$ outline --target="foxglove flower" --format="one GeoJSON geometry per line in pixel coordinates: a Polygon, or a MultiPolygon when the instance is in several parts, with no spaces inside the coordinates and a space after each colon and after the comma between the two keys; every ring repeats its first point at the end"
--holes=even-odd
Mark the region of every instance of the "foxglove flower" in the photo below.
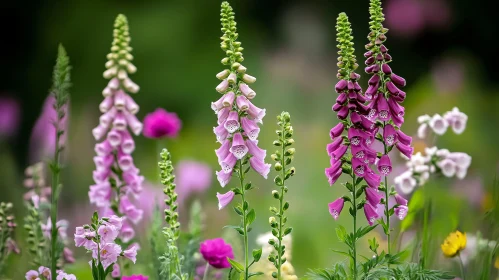
{"type": "MultiPolygon", "coordinates": [[[[94,175],[95,185],[90,187],[89,196],[90,201],[99,208],[99,212],[107,212],[112,209],[112,213],[124,218],[119,223],[119,228],[112,226],[98,228],[105,241],[121,238],[126,242],[132,234],[130,224],[136,224],[142,219],[143,211],[136,207],[136,200],[140,194],[144,178],[140,175],[140,171],[136,168],[131,154],[136,148],[131,134],[137,135],[141,133],[143,126],[136,116],[139,108],[131,96],[139,91],[139,86],[129,78],[129,74],[135,73],[137,69],[132,63],[133,57],[130,53],[132,49],[129,45],[130,39],[127,18],[123,15],[118,15],[115,22],[114,38],[110,52],[107,56],[106,70],[103,75],[109,81],[103,92],[104,99],[99,107],[102,113],[99,125],[92,131],[96,140],[101,142],[95,145],[97,156],[94,160],[96,164],[94,175]],[[114,201],[118,203],[115,207],[111,208],[114,201]]],[[[148,125],[146,134],[152,137],[170,136],[177,135],[179,124],[178,119],[172,120],[172,115],[160,109],[146,118],[148,125]],[[171,119],[165,120],[168,116],[171,119]]],[[[106,267],[115,262],[118,252],[122,250],[115,246],[109,245],[103,249],[103,263],[106,267]]]]}
{"type": "MultiPolygon", "coordinates": [[[[157,108],[154,112],[147,114],[144,120],[144,126],[143,135],[148,138],[153,138],[157,139],[166,137],[171,138],[175,138],[178,134],[180,130],[181,126],[181,121],[176,113],[169,112],[161,108],[157,108]]],[[[132,107],[138,111],[138,106],[134,103],[132,104],[136,105],[132,107]]],[[[128,95],[130,102],[134,102],[128,95]]]]}
{"type": "Polygon", "coordinates": [[[375,221],[379,218],[379,214],[377,213],[375,208],[370,204],[369,203],[365,203],[364,206],[364,212],[369,225],[371,226],[374,225],[375,221]]]}
{"type": "Polygon", "coordinates": [[[336,221],[338,218],[344,206],[344,200],[343,198],[339,198],[333,202],[328,204],[330,213],[336,221]]]}
{"type": "Polygon", "coordinates": [[[233,199],[235,195],[236,194],[232,191],[230,191],[224,194],[221,194],[217,192],[217,197],[219,202],[218,204],[219,210],[220,210],[226,207],[233,199]]]}

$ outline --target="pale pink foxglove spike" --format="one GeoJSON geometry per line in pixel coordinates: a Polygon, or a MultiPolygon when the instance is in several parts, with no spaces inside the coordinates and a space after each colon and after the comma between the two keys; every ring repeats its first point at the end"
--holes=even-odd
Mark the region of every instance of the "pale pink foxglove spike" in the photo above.
{"type": "Polygon", "coordinates": [[[132,244],[127,248],[127,249],[123,251],[123,256],[128,259],[132,261],[135,265],[136,261],[137,251],[139,249],[139,245],[136,243],[132,244]]]}
{"type": "Polygon", "coordinates": [[[96,184],[98,184],[106,182],[106,179],[107,181],[109,177],[111,172],[109,171],[111,170],[101,170],[103,171],[94,170],[93,173],[93,179],[96,184]]]}
{"type": "Polygon", "coordinates": [[[232,191],[230,191],[224,194],[221,194],[217,192],[218,205],[219,209],[220,210],[224,208],[231,203],[235,195],[236,194],[232,191]]]}
{"type": "Polygon", "coordinates": [[[231,153],[230,152],[227,156],[220,164],[222,168],[222,171],[226,173],[232,173],[234,167],[237,161],[237,158],[231,153]]]}
{"type": "Polygon", "coordinates": [[[238,112],[234,111],[231,111],[228,116],[227,119],[224,124],[225,130],[226,128],[229,133],[234,133],[235,131],[239,129],[240,125],[239,121],[239,117],[238,112]]]}
{"type": "Polygon", "coordinates": [[[364,206],[364,212],[369,225],[372,226],[379,217],[379,215],[374,207],[368,203],[365,203],[364,206]]]}
{"type": "Polygon", "coordinates": [[[220,93],[225,93],[225,92],[228,88],[229,87],[229,83],[226,79],[222,81],[216,88],[216,90],[220,93]]]}
{"type": "Polygon", "coordinates": [[[256,95],[256,94],[247,84],[241,83],[239,86],[239,88],[241,92],[245,97],[249,99],[253,99],[256,95]]]}
{"type": "Polygon", "coordinates": [[[380,159],[377,165],[378,167],[378,171],[384,176],[386,176],[390,174],[392,170],[392,166],[391,161],[388,155],[386,154],[380,158],[380,159]]]}
{"type": "Polygon", "coordinates": [[[90,190],[88,194],[90,202],[94,204],[98,207],[106,207],[110,206],[111,202],[112,190],[111,185],[107,182],[102,182],[102,183],[90,186],[90,190]]]}
{"type": "Polygon", "coordinates": [[[262,109],[257,107],[250,102],[248,102],[249,107],[248,112],[249,115],[255,120],[260,123],[264,123],[262,121],[266,114],[266,109],[262,109]]]}
{"type": "Polygon", "coordinates": [[[95,140],[99,140],[103,138],[107,131],[109,127],[103,124],[100,124],[92,130],[92,133],[95,139],[95,140]]]}
{"type": "Polygon", "coordinates": [[[122,138],[121,149],[123,152],[124,153],[130,155],[135,149],[135,143],[133,139],[127,130],[123,130],[125,131],[121,131],[122,138]]]}
{"type": "Polygon", "coordinates": [[[125,172],[133,168],[134,166],[133,162],[133,158],[129,155],[121,152],[118,152],[118,164],[121,169],[125,172]]]}
{"type": "Polygon", "coordinates": [[[364,179],[369,187],[373,188],[378,189],[379,186],[381,182],[381,176],[378,175],[373,172],[371,171],[373,170],[367,170],[366,175],[365,173],[364,179]]]}
{"type": "Polygon", "coordinates": [[[216,101],[211,103],[211,109],[216,113],[224,107],[223,105],[223,101],[225,97],[225,95],[223,95],[216,101]]]}
{"type": "Polygon", "coordinates": [[[107,140],[110,145],[115,148],[119,146],[121,144],[122,140],[122,136],[120,132],[116,130],[112,129],[107,135],[107,140]]]}
{"type": "Polygon", "coordinates": [[[102,171],[109,170],[114,160],[114,156],[112,155],[107,155],[105,156],[95,156],[93,159],[96,166],[96,168],[98,171],[102,171]]]}
{"type": "Polygon", "coordinates": [[[112,96],[108,96],[100,103],[99,108],[102,113],[104,113],[108,111],[113,107],[114,103],[113,97],[112,96]]]}
{"type": "Polygon", "coordinates": [[[428,125],[427,123],[423,123],[418,127],[417,134],[418,138],[422,139],[426,138],[427,133],[428,125]]]}
{"type": "Polygon", "coordinates": [[[368,187],[368,188],[365,189],[366,200],[372,205],[377,206],[380,202],[383,196],[379,193],[377,189],[368,187]]]}
{"type": "Polygon", "coordinates": [[[218,160],[219,164],[227,157],[230,152],[231,142],[228,140],[224,140],[222,144],[219,148],[220,149],[215,150],[218,160]]]}
{"type": "Polygon", "coordinates": [[[344,200],[343,198],[339,198],[333,202],[328,204],[329,211],[332,216],[335,220],[337,220],[344,206],[344,200]]]}
{"type": "Polygon", "coordinates": [[[437,162],[437,166],[441,169],[442,174],[447,177],[453,177],[456,173],[456,163],[452,160],[447,158],[437,162]]]}
{"type": "Polygon", "coordinates": [[[123,174],[123,178],[125,182],[130,189],[133,193],[134,194],[140,194],[143,188],[142,186],[144,181],[144,177],[139,175],[138,172],[132,172],[128,171],[130,172],[124,172],[123,174]]]}
{"type": "Polygon", "coordinates": [[[232,177],[232,172],[226,173],[222,170],[223,171],[217,171],[216,173],[217,179],[222,187],[225,187],[230,181],[232,177]]]}
{"type": "Polygon", "coordinates": [[[249,118],[243,117],[239,120],[241,120],[241,125],[245,133],[245,134],[249,139],[254,141],[257,140],[260,130],[259,126],[252,120],[247,119],[249,118]]]}
{"type": "Polygon", "coordinates": [[[251,84],[256,82],[256,78],[248,74],[244,74],[242,78],[242,80],[246,83],[251,84]]]}
{"type": "Polygon", "coordinates": [[[107,87],[102,91],[102,95],[105,97],[108,97],[112,95],[113,94],[113,90],[111,88],[107,87]]]}
{"type": "Polygon", "coordinates": [[[237,76],[236,73],[230,73],[227,79],[230,85],[231,84],[235,84],[237,80],[237,76]]]}
{"type": "Polygon", "coordinates": [[[241,95],[237,97],[236,100],[237,107],[242,111],[247,111],[249,108],[249,102],[247,98],[241,95]]]}
{"type": "Polygon", "coordinates": [[[223,104],[224,107],[232,107],[233,103],[235,99],[235,96],[234,92],[230,92],[224,95],[223,104]]]}
{"type": "Polygon", "coordinates": [[[136,116],[132,114],[125,111],[124,110],[125,117],[127,121],[130,128],[135,135],[140,135],[143,127],[143,124],[138,120],[136,116]]]}
{"type": "Polygon", "coordinates": [[[230,111],[230,109],[226,107],[217,112],[217,122],[219,125],[225,123],[229,115],[230,111]]]}
{"type": "Polygon", "coordinates": [[[125,108],[127,98],[125,97],[127,96],[125,92],[121,90],[119,90],[115,93],[114,98],[114,107],[119,110],[124,110],[125,108]]]}
{"type": "Polygon", "coordinates": [[[135,232],[131,225],[126,221],[124,221],[120,233],[119,237],[121,238],[124,243],[127,243],[132,240],[135,236],[135,232]]]}
{"type": "Polygon", "coordinates": [[[270,171],[271,164],[266,164],[263,160],[256,157],[252,157],[251,159],[250,157],[250,166],[258,173],[267,180],[267,176],[270,171]]]}
{"type": "Polygon", "coordinates": [[[446,132],[449,125],[447,120],[442,117],[438,114],[435,114],[431,119],[428,124],[436,134],[441,135],[442,135],[446,132]]]}
{"type": "Polygon", "coordinates": [[[216,75],[217,79],[222,80],[228,77],[230,73],[231,72],[227,69],[224,70],[220,72],[216,75]]]}
{"type": "Polygon", "coordinates": [[[125,103],[126,110],[127,110],[132,114],[137,114],[140,108],[138,105],[131,96],[127,94],[126,97],[126,105],[125,103]]]}
{"type": "Polygon", "coordinates": [[[123,131],[127,129],[127,121],[123,112],[118,112],[115,117],[112,125],[114,129],[119,131],[123,131]]]}
{"type": "Polygon", "coordinates": [[[104,156],[109,155],[112,151],[113,149],[108,140],[106,140],[102,142],[95,145],[95,151],[98,156],[104,156]]]}
{"type": "Polygon", "coordinates": [[[220,143],[221,143],[227,138],[229,134],[223,123],[218,126],[213,128],[213,131],[216,136],[217,141],[220,143]]]}
{"type": "Polygon", "coordinates": [[[100,125],[101,123],[103,127],[109,127],[112,123],[116,116],[117,112],[116,108],[114,107],[112,107],[109,111],[100,116],[99,121],[100,125]]]}
{"type": "Polygon", "coordinates": [[[119,89],[120,83],[119,79],[115,78],[111,79],[108,83],[107,87],[108,87],[113,90],[115,90],[119,89]]]}
{"type": "Polygon", "coordinates": [[[246,146],[248,147],[248,151],[252,156],[257,158],[263,161],[265,159],[266,155],[266,150],[261,149],[254,141],[250,140],[246,140],[246,146]]]}
{"type": "Polygon", "coordinates": [[[140,89],[140,87],[130,79],[128,77],[124,79],[123,84],[125,88],[126,89],[130,92],[133,93],[137,93],[140,89]]]}
{"type": "Polygon", "coordinates": [[[127,196],[123,196],[120,201],[119,209],[121,213],[124,213],[127,218],[133,223],[136,224],[141,220],[143,215],[143,211],[131,203],[127,196]]]}
{"type": "Polygon", "coordinates": [[[235,133],[232,140],[232,145],[230,149],[230,151],[237,159],[241,159],[246,155],[248,151],[248,147],[246,145],[241,133],[235,133]]]}

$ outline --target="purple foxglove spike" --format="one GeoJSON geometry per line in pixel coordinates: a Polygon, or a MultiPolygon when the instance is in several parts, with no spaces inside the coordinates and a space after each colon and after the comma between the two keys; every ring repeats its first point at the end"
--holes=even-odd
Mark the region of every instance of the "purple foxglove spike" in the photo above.
{"type": "Polygon", "coordinates": [[[118,78],[115,78],[111,79],[108,83],[107,87],[108,87],[113,90],[117,90],[119,88],[120,84],[119,80],[118,78]]]}
{"type": "Polygon", "coordinates": [[[394,145],[397,140],[397,135],[396,131],[391,124],[386,124],[383,130],[383,136],[385,143],[389,146],[390,146],[394,145]]]}
{"type": "Polygon", "coordinates": [[[377,64],[373,65],[372,73],[373,72],[374,73],[378,73],[380,70],[380,66],[377,64]]]}
{"type": "MultiPolygon", "coordinates": [[[[327,178],[333,178],[336,174],[338,171],[342,171],[336,166],[331,166],[325,169],[325,174],[327,178]]],[[[341,164],[341,161],[336,161],[339,162],[341,164]]],[[[341,167],[341,165],[339,166],[341,167]]]]}
{"type": "Polygon", "coordinates": [[[229,87],[229,83],[227,79],[224,79],[216,88],[216,90],[220,93],[225,93],[225,92],[228,88],[229,87]]]}
{"type": "Polygon", "coordinates": [[[122,140],[121,147],[122,151],[126,154],[131,154],[135,149],[135,143],[133,139],[127,130],[121,132],[122,136],[122,140]]]}
{"type": "Polygon", "coordinates": [[[326,175],[328,179],[328,181],[331,187],[337,180],[338,180],[342,173],[342,171],[341,169],[337,171],[337,172],[333,174],[329,174],[328,171],[328,169],[326,169],[326,175]]]}
{"type": "Polygon", "coordinates": [[[405,100],[406,96],[406,93],[402,91],[399,91],[399,95],[398,96],[394,96],[395,101],[399,102],[397,103],[401,103],[405,100]]]}
{"type": "Polygon", "coordinates": [[[372,56],[368,58],[367,59],[365,62],[366,65],[370,65],[374,63],[375,62],[375,58],[372,56]]]}
{"type": "Polygon", "coordinates": [[[219,209],[220,210],[224,208],[231,203],[234,198],[235,194],[233,191],[230,191],[224,194],[221,194],[217,192],[218,205],[219,209]]]}
{"type": "Polygon", "coordinates": [[[390,77],[392,82],[401,87],[405,87],[406,85],[406,80],[400,76],[395,74],[396,73],[392,73],[390,77]]]}
{"type": "Polygon", "coordinates": [[[260,130],[259,126],[255,123],[256,122],[245,117],[242,117],[241,120],[241,126],[243,129],[246,136],[251,140],[257,140],[260,130]]]}
{"type": "Polygon", "coordinates": [[[253,119],[260,123],[264,123],[262,121],[266,114],[266,109],[262,109],[257,107],[250,102],[248,101],[249,106],[248,113],[253,119]]]}
{"type": "Polygon", "coordinates": [[[351,100],[347,103],[347,107],[349,111],[353,111],[357,110],[357,102],[355,100],[351,100]]]}
{"type": "Polygon", "coordinates": [[[224,107],[232,107],[233,103],[235,99],[235,95],[232,91],[224,95],[223,104],[224,107]]]}
{"type": "MultiPolygon", "coordinates": [[[[383,74],[384,72],[386,75],[390,75],[392,72],[392,71],[391,67],[387,64],[383,64],[382,67],[383,74]]],[[[383,59],[382,56],[381,59],[383,59]]]]}
{"type": "Polygon", "coordinates": [[[336,103],[332,106],[332,110],[336,112],[340,111],[343,107],[344,106],[338,103],[336,103]]]}
{"type": "Polygon", "coordinates": [[[352,157],[360,160],[365,163],[366,155],[366,154],[362,145],[354,146],[352,144],[351,149],[352,157]]]}
{"type": "Polygon", "coordinates": [[[398,194],[396,194],[395,197],[396,202],[398,205],[402,205],[407,206],[408,202],[407,200],[400,195],[398,194]]]}
{"type": "Polygon", "coordinates": [[[396,115],[400,117],[403,117],[405,113],[405,111],[404,107],[403,107],[396,102],[394,98],[390,98],[389,97],[388,102],[391,112],[394,114],[392,115],[396,115]]]}
{"type": "Polygon", "coordinates": [[[343,120],[345,120],[348,116],[349,112],[349,108],[346,106],[344,106],[339,110],[337,115],[338,119],[343,120]]]}
{"type": "Polygon", "coordinates": [[[249,102],[247,98],[241,95],[236,98],[236,103],[238,107],[241,111],[245,111],[249,110],[249,102]]]}
{"type": "Polygon", "coordinates": [[[374,224],[379,217],[378,213],[377,213],[375,208],[368,203],[367,203],[365,204],[364,205],[364,212],[368,223],[371,227],[374,224]]]}
{"type": "Polygon", "coordinates": [[[330,158],[330,164],[331,170],[334,170],[333,174],[334,173],[335,173],[339,170],[340,170],[343,163],[342,161],[338,161],[333,159],[334,158],[330,158]]]}
{"type": "Polygon", "coordinates": [[[386,87],[387,89],[390,93],[390,94],[395,96],[399,95],[400,90],[393,84],[394,83],[390,81],[386,83],[386,87]]]}
{"type": "Polygon", "coordinates": [[[375,65],[372,65],[365,67],[365,72],[368,74],[373,73],[373,68],[374,70],[375,65]]]}
{"type": "Polygon", "coordinates": [[[385,176],[389,175],[392,171],[392,166],[391,161],[388,155],[386,154],[382,156],[378,162],[377,167],[378,165],[378,171],[379,171],[381,175],[385,176]]]}
{"type": "Polygon", "coordinates": [[[369,85],[368,89],[366,90],[365,95],[368,99],[373,99],[373,97],[376,93],[379,87],[379,83],[377,83],[373,85],[369,85]]]}
{"type": "Polygon", "coordinates": [[[97,171],[99,170],[94,170],[93,173],[93,179],[96,184],[102,184],[107,182],[111,171],[109,170],[97,171]]]}
{"type": "Polygon", "coordinates": [[[123,131],[127,129],[127,122],[123,112],[118,112],[115,117],[114,121],[113,122],[113,128],[119,131],[123,131]]]}
{"type": "Polygon", "coordinates": [[[267,176],[270,171],[271,164],[266,164],[263,160],[256,157],[251,157],[250,160],[250,166],[258,173],[267,180],[267,176]]]}
{"type": "MultiPolygon", "coordinates": [[[[368,99],[360,92],[358,92],[357,95],[357,101],[362,103],[365,103],[368,99]]],[[[365,106],[363,104],[361,105],[365,106]]],[[[365,107],[367,107],[366,105],[365,107]]]]}
{"type": "MultiPolygon", "coordinates": [[[[356,104],[356,108],[360,115],[363,115],[361,116],[367,115],[370,109],[368,105],[364,105],[364,102],[362,102],[359,100],[358,100],[354,103],[356,104]]],[[[359,95],[357,96],[362,96],[360,95],[359,95]]]]}
{"type": "Polygon", "coordinates": [[[215,150],[218,160],[219,165],[226,157],[227,157],[230,152],[231,142],[227,139],[223,141],[223,142],[219,149],[215,150]]]}
{"type": "Polygon", "coordinates": [[[366,52],[364,53],[364,57],[366,57],[367,58],[372,56],[373,54],[373,52],[371,51],[366,52]]]}
{"type": "Polygon", "coordinates": [[[223,95],[216,101],[211,103],[211,109],[216,113],[223,108],[223,101],[225,97],[225,95],[223,95]]]}
{"type": "Polygon", "coordinates": [[[261,149],[254,141],[248,140],[246,141],[246,145],[248,148],[248,152],[255,157],[263,161],[265,159],[266,155],[266,150],[261,149]]]}
{"type": "Polygon", "coordinates": [[[406,145],[402,144],[401,142],[397,142],[396,145],[397,149],[404,155],[408,158],[410,159],[412,156],[414,149],[413,147],[406,145]]]}
{"type": "Polygon", "coordinates": [[[397,131],[397,136],[400,142],[405,145],[411,145],[412,141],[412,137],[409,136],[404,133],[400,130],[397,131]]]}
{"type": "Polygon", "coordinates": [[[350,115],[352,123],[356,125],[360,124],[362,121],[361,117],[360,116],[357,112],[354,111],[353,113],[352,111],[350,115]]]}
{"type": "Polygon", "coordinates": [[[331,140],[335,140],[334,139],[342,134],[345,128],[344,124],[340,122],[330,130],[330,134],[331,140]]]}
{"type": "Polygon", "coordinates": [[[106,156],[95,156],[93,159],[96,166],[96,170],[101,171],[109,170],[113,162],[114,158],[114,156],[112,155],[108,155],[106,156]]]}
{"type": "Polygon", "coordinates": [[[125,103],[126,110],[132,114],[134,114],[138,113],[139,109],[140,109],[138,105],[131,96],[127,94],[126,97],[126,105],[125,103]]]}
{"type": "Polygon", "coordinates": [[[117,131],[113,129],[107,135],[107,140],[110,144],[111,146],[115,148],[119,146],[120,145],[122,141],[122,137],[120,133],[117,131]]]}
{"type": "Polygon", "coordinates": [[[366,172],[367,167],[366,166],[364,162],[356,158],[353,158],[352,161],[352,167],[354,171],[355,175],[356,175],[359,177],[364,177],[366,172]]]}
{"type": "Polygon", "coordinates": [[[232,145],[230,149],[230,151],[237,159],[241,159],[246,155],[248,151],[248,147],[246,145],[241,133],[235,133],[232,140],[232,145]]]}
{"type": "Polygon", "coordinates": [[[348,146],[346,145],[340,145],[340,147],[334,151],[331,155],[335,160],[339,160],[343,157],[346,152],[348,148],[348,146]]]}
{"type": "Polygon", "coordinates": [[[132,223],[137,224],[142,218],[143,214],[143,210],[139,209],[134,205],[131,203],[127,196],[123,196],[121,199],[119,207],[120,212],[125,214],[125,215],[132,223]]]}
{"type": "Polygon", "coordinates": [[[378,189],[379,186],[381,182],[381,177],[370,170],[368,170],[368,171],[364,177],[364,179],[369,187],[373,188],[378,189]]]}
{"type": "Polygon", "coordinates": [[[332,216],[335,220],[337,220],[344,206],[344,200],[343,198],[339,198],[333,202],[328,204],[329,211],[332,216]]]}
{"type": "Polygon", "coordinates": [[[216,136],[218,142],[221,143],[227,138],[229,134],[227,130],[222,123],[218,126],[213,128],[213,131],[216,136]]]}
{"type": "Polygon", "coordinates": [[[102,124],[100,124],[92,130],[92,133],[95,139],[95,140],[99,140],[103,138],[106,133],[108,129],[108,126],[101,123],[102,124]]]}
{"type": "Polygon", "coordinates": [[[96,185],[92,185],[91,184],[90,189],[88,194],[90,202],[98,207],[106,207],[110,206],[110,201],[112,193],[112,188],[109,182],[104,182],[102,183],[97,183],[96,185]]]}
{"type": "Polygon", "coordinates": [[[392,60],[392,56],[390,54],[386,53],[384,55],[385,62],[386,60],[387,62],[392,60]]]}
{"type": "Polygon", "coordinates": [[[235,131],[239,129],[240,125],[239,121],[239,117],[238,112],[234,111],[231,111],[229,114],[227,119],[224,124],[225,129],[230,133],[234,133],[235,131]]]}
{"type": "Polygon", "coordinates": [[[242,82],[239,86],[239,88],[241,92],[245,97],[249,99],[253,99],[256,95],[256,94],[247,84],[243,83],[242,82]]]}
{"type": "Polygon", "coordinates": [[[404,205],[400,205],[395,208],[395,215],[401,220],[405,219],[405,218],[407,215],[408,211],[408,207],[404,205]]]}
{"type": "Polygon", "coordinates": [[[387,46],[381,45],[380,47],[380,51],[383,53],[385,53],[389,50],[385,47],[387,46]]]}
{"type": "Polygon", "coordinates": [[[105,156],[111,154],[113,150],[113,148],[110,144],[109,141],[106,140],[102,142],[95,145],[95,151],[98,156],[105,156]]]}
{"type": "Polygon", "coordinates": [[[376,120],[378,116],[378,112],[376,108],[373,103],[375,102],[371,102],[370,106],[369,107],[369,111],[367,113],[367,118],[372,121],[376,120]]]}
{"type": "Polygon", "coordinates": [[[393,121],[395,125],[400,127],[404,122],[404,118],[395,114],[391,114],[392,118],[392,122],[393,121]]]}
{"type": "Polygon", "coordinates": [[[362,116],[361,117],[361,125],[364,129],[368,131],[372,131],[375,127],[375,123],[367,118],[368,117],[362,116]]]}
{"type": "Polygon", "coordinates": [[[225,187],[230,181],[232,177],[232,172],[226,173],[222,170],[223,171],[217,171],[216,173],[217,179],[222,187],[225,187]]]}
{"type": "Polygon", "coordinates": [[[361,146],[364,150],[364,152],[368,158],[376,158],[377,154],[376,150],[373,149],[366,145],[364,141],[361,145],[361,146]]]}
{"type": "Polygon", "coordinates": [[[351,100],[356,100],[357,96],[357,93],[355,91],[351,90],[348,92],[348,100],[349,98],[351,102],[351,100]]]}
{"type": "Polygon", "coordinates": [[[127,94],[122,90],[119,90],[115,93],[114,98],[114,107],[115,107],[119,110],[124,110],[125,108],[127,97],[126,99],[127,94]]]}
{"type": "Polygon", "coordinates": [[[348,90],[350,91],[354,90],[355,87],[352,81],[348,81],[347,86],[348,90]]]}
{"type": "Polygon", "coordinates": [[[354,91],[358,92],[362,91],[362,89],[360,85],[359,86],[358,82],[354,82],[354,91]]]}
{"type": "Polygon", "coordinates": [[[129,127],[133,134],[134,134],[137,136],[141,134],[143,127],[143,125],[138,118],[134,115],[126,111],[123,111],[124,114],[129,127]]]}
{"type": "Polygon", "coordinates": [[[350,127],[348,131],[348,138],[350,142],[353,146],[359,146],[361,143],[362,137],[359,130],[353,127],[350,127]]]}
{"type": "Polygon", "coordinates": [[[225,123],[229,115],[230,111],[230,109],[226,107],[218,111],[217,116],[217,122],[219,125],[225,123]]]}
{"type": "Polygon", "coordinates": [[[129,155],[122,153],[118,153],[118,164],[122,171],[126,172],[127,171],[134,167],[133,162],[133,158],[129,155]]]}
{"type": "Polygon", "coordinates": [[[343,142],[343,138],[342,137],[338,137],[331,143],[327,144],[327,152],[330,157],[331,155],[335,150],[339,148],[339,147],[342,143],[343,142]]]}
{"type": "Polygon", "coordinates": [[[345,103],[345,102],[347,99],[347,95],[344,93],[342,93],[337,97],[336,102],[337,104],[341,104],[345,103]]]}
{"type": "Polygon", "coordinates": [[[380,78],[380,76],[378,75],[374,75],[369,79],[368,84],[371,85],[375,85],[379,84],[380,78]]]}
{"type": "Polygon", "coordinates": [[[371,205],[377,205],[380,203],[382,196],[378,191],[377,189],[368,187],[368,188],[365,189],[365,193],[366,199],[369,203],[371,205]]]}
{"type": "Polygon", "coordinates": [[[227,156],[220,164],[222,168],[222,171],[228,174],[228,173],[232,173],[233,168],[235,165],[237,161],[237,158],[231,153],[230,152],[227,156]]]}
{"type": "Polygon", "coordinates": [[[350,79],[352,80],[356,80],[360,79],[361,76],[358,74],[354,72],[351,72],[350,75],[350,79]]]}
{"type": "Polygon", "coordinates": [[[376,59],[378,61],[382,61],[383,60],[383,56],[381,54],[377,54],[376,59]]]}
{"type": "Polygon", "coordinates": [[[367,147],[371,146],[371,145],[374,141],[374,134],[373,132],[369,132],[360,130],[359,132],[361,137],[363,141],[361,144],[365,145],[367,147]]]}
{"type": "Polygon", "coordinates": [[[377,104],[376,105],[378,112],[378,119],[382,121],[387,121],[389,120],[391,116],[388,103],[384,96],[380,96],[377,100],[377,104]]]}
{"type": "Polygon", "coordinates": [[[347,81],[345,80],[340,80],[340,82],[339,80],[335,86],[335,89],[338,93],[344,90],[347,86],[347,81]]]}
{"type": "Polygon", "coordinates": [[[108,111],[112,108],[114,104],[114,100],[113,100],[112,96],[108,96],[100,103],[99,108],[102,113],[106,113],[108,111]]]}
{"type": "Polygon", "coordinates": [[[99,121],[99,123],[103,126],[108,126],[113,122],[116,117],[116,115],[118,112],[116,108],[114,107],[112,107],[109,111],[100,116],[99,121]]]}

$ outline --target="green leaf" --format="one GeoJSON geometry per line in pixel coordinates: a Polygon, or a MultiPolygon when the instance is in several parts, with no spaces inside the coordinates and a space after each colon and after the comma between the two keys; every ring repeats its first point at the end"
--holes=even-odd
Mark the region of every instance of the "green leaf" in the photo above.
{"type": "Polygon", "coordinates": [[[223,227],[226,228],[231,228],[235,230],[240,234],[243,235],[244,233],[244,231],[242,227],[238,226],[231,225],[227,225],[223,227]]]}
{"type": "Polygon", "coordinates": [[[345,256],[350,257],[350,254],[347,252],[342,251],[333,249],[331,250],[334,252],[345,256]]]}
{"type": "Polygon", "coordinates": [[[251,225],[249,224],[253,223],[256,218],[256,214],[254,210],[255,209],[252,209],[247,213],[246,218],[246,226],[251,225]]]}
{"type": "Polygon", "coordinates": [[[284,232],[283,236],[285,236],[291,233],[293,229],[292,227],[289,227],[285,229],[284,232]]]}
{"type": "Polygon", "coordinates": [[[258,276],[263,275],[265,274],[262,272],[251,272],[248,274],[248,278],[250,278],[254,276],[258,276]]]}
{"type": "Polygon", "coordinates": [[[254,249],[252,253],[253,257],[255,262],[258,262],[260,259],[262,255],[262,248],[258,249],[254,249]]]}
{"type": "Polygon", "coordinates": [[[234,207],[234,211],[240,216],[244,215],[243,214],[242,210],[239,206],[235,206],[237,207],[234,207]]]}
{"type": "Polygon", "coordinates": [[[362,182],[363,178],[362,177],[358,177],[360,178],[357,178],[355,183],[357,184],[355,185],[358,185],[362,182]]]}
{"type": "Polygon", "coordinates": [[[243,265],[232,259],[228,258],[227,259],[229,263],[230,263],[232,268],[233,268],[237,271],[239,272],[243,272],[245,269],[243,265]]]}
{"type": "Polygon", "coordinates": [[[359,239],[371,231],[375,228],[376,228],[377,225],[373,225],[375,226],[368,226],[361,228],[363,227],[359,228],[359,229],[356,234],[357,234],[356,238],[359,239]]]}
{"type": "Polygon", "coordinates": [[[100,280],[98,274],[98,270],[95,264],[95,260],[93,258],[92,260],[92,275],[94,279],[95,280],[100,280]]]}
{"type": "Polygon", "coordinates": [[[340,226],[336,227],[336,233],[338,238],[341,242],[345,242],[345,241],[347,234],[345,227],[341,226],[343,225],[338,225],[340,226]]]}
{"type": "Polygon", "coordinates": [[[105,279],[106,273],[105,275],[105,271],[101,262],[99,262],[98,267],[99,275],[103,276],[102,277],[102,279],[105,279]]]}

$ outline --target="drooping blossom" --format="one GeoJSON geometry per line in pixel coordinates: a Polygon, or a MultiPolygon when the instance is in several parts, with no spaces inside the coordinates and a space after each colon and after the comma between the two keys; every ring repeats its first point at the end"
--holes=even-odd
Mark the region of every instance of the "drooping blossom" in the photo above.
{"type": "Polygon", "coordinates": [[[344,206],[344,200],[343,198],[339,198],[333,202],[328,204],[330,213],[333,217],[336,220],[339,216],[344,206]]]}
{"type": "Polygon", "coordinates": [[[13,98],[9,97],[2,96],[0,99],[0,140],[5,138],[9,138],[14,136],[19,129],[20,117],[20,106],[17,100],[13,98]]]}
{"type": "Polygon", "coordinates": [[[227,258],[234,259],[234,254],[231,245],[226,243],[222,238],[214,238],[216,239],[206,240],[200,244],[200,252],[205,260],[213,267],[219,269],[227,268],[231,267],[230,263],[228,262],[227,258]]]}
{"type": "Polygon", "coordinates": [[[177,114],[173,112],[169,112],[162,108],[157,108],[154,112],[147,114],[144,119],[144,126],[143,135],[148,138],[173,138],[177,137],[178,133],[181,128],[181,121],[177,114]]]}
{"type": "MultiPolygon", "coordinates": [[[[120,227],[118,237],[127,242],[135,235],[131,225],[139,223],[143,216],[143,211],[137,207],[137,199],[141,194],[144,177],[140,175],[140,170],[135,167],[132,155],[135,148],[135,144],[132,134],[140,136],[143,126],[136,116],[139,108],[130,94],[136,94],[139,90],[139,86],[130,79],[129,74],[135,73],[137,69],[132,62],[133,57],[130,53],[131,49],[129,45],[130,39],[127,20],[125,16],[119,14],[115,21],[114,39],[111,51],[107,56],[106,70],[103,75],[109,81],[102,93],[104,98],[99,107],[102,114],[99,120],[99,124],[92,132],[96,140],[100,142],[95,145],[96,156],[94,158],[96,168],[93,173],[94,185],[90,186],[89,196],[90,202],[99,208],[99,213],[114,214],[124,218],[120,227]],[[117,201],[117,207],[111,207],[117,201]]],[[[114,260],[115,256],[114,252],[118,251],[116,247],[105,248],[106,255],[105,262],[108,264],[114,260]]],[[[114,232],[110,239],[115,237],[114,232]]]]}
{"type": "Polygon", "coordinates": [[[232,191],[230,191],[224,194],[221,194],[217,192],[217,198],[219,202],[218,204],[219,210],[220,210],[226,207],[233,199],[235,195],[236,194],[232,191]]]}

